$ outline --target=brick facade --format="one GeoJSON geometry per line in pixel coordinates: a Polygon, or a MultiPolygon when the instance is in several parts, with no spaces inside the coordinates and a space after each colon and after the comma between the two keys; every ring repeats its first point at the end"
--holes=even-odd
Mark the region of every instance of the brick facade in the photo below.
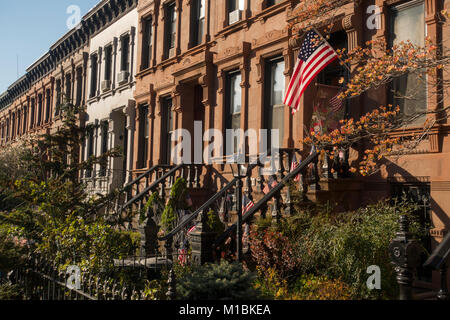
{"type": "MultiPolygon", "coordinates": [[[[237,86],[240,110],[239,127],[245,130],[267,128],[269,101],[271,66],[282,67],[282,81],[287,87],[295,64],[300,43],[294,39],[293,29],[287,29],[287,23],[292,17],[292,12],[298,4],[298,0],[273,1],[261,0],[236,1],[232,11],[228,7],[233,1],[193,0],[138,0],[132,1],[102,1],[84,17],[81,31],[71,31],[54,45],[49,52],[29,68],[26,75],[14,83],[0,98],[0,128],[2,146],[26,134],[53,128],[57,120],[55,113],[57,83],[65,89],[70,75],[72,99],[76,99],[77,78],[82,80],[82,105],[95,106],[95,99],[89,97],[89,83],[90,55],[99,48],[90,48],[94,36],[119,20],[122,14],[136,8],[137,14],[135,41],[136,53],[132,87],[133,93],[125,112],[129,146],[126,169],[129,174],[135,176],[154,165],[169,163],[167,147],[173,146],[168,129],[186,129],[194,133],[194,121],[203,121],[203,131],[212,127],[224,133],[229,123],[230,76],[239,75],[240,82],[237,86]],[[30,111],[32,100],[37,111],[41,98],[44,112],[48,92],[50,92],[51,115],[48,122],[44,121],[32,128],[29,124],[38,122],[39,117],[35,111],[33,120],[30,111]],[[22,131],[24,121],[25,114],[27,127],[22,131]],[[77,77],[77,70],[81,70],[82,78],[77,77]]],[[[444,169],[450,162],[449,124],[445,120],[433,127],[427,140],[422,143],[414,154],[405,155],[398,161],[387,162],[376,175],[363,179],[353,179],[351,183],[329,185],[334,192],[332,200],[347,199],[351,208],[395,193],[400,186],[409,190],[424,190],[428,197],[427,204],[433,225],[432,235],[434,240],[440,241],[450,225],[450,173],[444,169]]],[[[388,39],[391,32],[390,16],[392,7],[409,1],[377,0],[364,2],[358,7],[351,1],[342,6],[330,40],[350,50],[372,39],[388,39]],[[368,16],[366,9],[369,4],[378,5],[381,10],[381,29],[369,30],[366,25],[368,16]]],[[[304,128],[310,128],[312,111],[318,78],[305,93],[300,110],[293,116],[287,106],[277,108],[271,119],[282,131],[281,147],[303,150],[304,128]]],[[[381,88],[349,101],[346,107],[346,117],[358,117],[376,107],[389,102],[387,88],[381,88]]],[[[424,20],[428,36],[434,40],[444,39],[449,30],[438,22],[438,11],[448,7],[448,1],[424,0],[424,20]]],[[[437,100],[436,95],[428,94],[427,109],[434,110],[447,102],[437,100]]],[[[417,124],[401,134],[410,134],[421,129],[423,124],[417,124]]],[[[214,165],[225,176],[231,172],[225,165],[214,165]]],[[[358,161],[359,155],[353,149],[350,153],[350,161],[358,161]]],[[[87,124],[96,119],[88,109],[87,124]]],[[[42,113],[41,120],[46,119],[47,115],[42,113]]],[[[122,103],[111,107],[124,107],[122,103]]],[[[435,88],[428,87],[429,94],[435,88]]]]}

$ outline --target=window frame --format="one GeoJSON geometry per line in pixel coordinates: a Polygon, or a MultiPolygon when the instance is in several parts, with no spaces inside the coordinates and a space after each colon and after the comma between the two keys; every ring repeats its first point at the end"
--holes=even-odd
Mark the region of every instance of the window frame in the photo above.
{"type": "Polygon", "coordinates": [[[142,18],[142,31],[141,66],[141,71],[148,69],[152,66],[153,52],[154,31],[153,24],[153,18],[152,14],[142,18]]]}
{"type": "MultiPolygon", "coordinates": [[[[224,154],[228,156],[226,148],[228,139],[227,130],[230,129],[236,130],[241,128],[242,114],[242,101],[243,89],[240,84],[242,81],[242,74],[241,70],[237,69],[233,69],[226,72],[225,77],[225,105],[224,112],[225,110],[224,123],[224,135],[225,139],[224,144],[224,154]],[[234,112],[234,101],[238,100],[233,97],[238,92],[234,92],[234,87],[232,87],[233,82],[239,86],[239,97],[240,107],[239,112],[234,112]],[[239,126],[236,128],[233,127],[233,123],[235,119],[232,117],[238,117],[239,121],[239,126]],[[236,78],[234,82],[232,78],[236,78]],[[236,80],[240,79],[240,81],[236,80]]],[[[233,152],[234,154],[239,152],[240,141],[235,141],[234,148],[233,152]]],[[[236,136],[233,137],[236,138],[236,136]]]]}
{"type": "Polygon", "coordinates": [[[148,166],[148,158],[149,144],[150,146],[149,139],[150,134],[149,111],[149,105],[146,103],[139,105],[139,147],[141,148],[139,154],[139,168],[143,169],[148,166]]]}
{"type": "Polygon", "coordinates": [[[113,44],[109,44],[104,47],[104,57],[105,63],[104,80],[106,81],[111,81],[112,83],[113,69],[113,44]]]}
{"type": "Polygon", "coordinates": [[[177,23],[178,17],[177,12],[176,1],[172,1],[164,5],[165,14],[164,15],[165,19],[164,32],[164,58],[167,59],[171,58],[170,51],[176,48],[177,34],[177,23]]]}
{"type": "Polygon", "coordinates": [[[90,89],[89,98],[93,98],[97,96],[98,76],[98,65],[99,67],[98,60],[98,54],[94,52],[91,56],[90,81],[90,89]]]}
{"type": "Polygon", "coordinates": [[[191,48],[195,47],[203,43],[205,34],[206,10],[206,0],[193,0],[191,7],[191,48]],[[203,16],[202,14],[203,11],[203,16]]]}
{"type": "Polygon", "coordinates": [[[130,52],[131,36],[129,32],[127,32],[120,37],[120,53],[121,51],[120,58],[120,71],[123,72],[129,72],[130,70],[130,52]]]}
{"type": "MultiPolygon", "coordinates": [[[[426,4],[424,0],[411,0],[400,3],[392,4],[388,9],[388,37],[387,41],[389,48],[392,48],[394,44],[394,27],[396,14],[404,10],[410,9],[414,7],[422,5],[423,9],[424,39],[423,38],[424,43],[427,36],[426,9],[426,4]]],[[[395,98],[394,87],[403,79],[409,75],[407,73],[401,77],[393,79],[387,86],[387,99],[388,103],[394,105],[392,106],[400,105],[402,98],[395,98]]],[[[429,106],[428,99],[428,77],[425,73],[425,84],[424,105],[423,109],[415,109],[414,113],[420,112],[424,112],[428,111],[429,106]]],[[[426,117],[424,116],[419,118],[414,122],[408,125],[413,127],[420,125],[425,121],[426,117]]],[[[401,109],[400,113],[403,114],[405,107],[404,105],[400,107],[401,109]]],[[[408,102],[406,99],[404,102],[408,102]]]]}
{"type": "Polygon", "coordinates": [[[279,147],[282,147],[282,143],[284,138],[284,131],[285,122],[284,124],[285,106],[283,103],[283,98],[286,91],[286,81],[283,69],[283,72],[281,81],[284,87],[282,92],[280,104],[273,104],[273,92],[274,94],[273,86],[273,66],[282,63],[285,67],[285,58],[281,55],[269,57],[264,59],[264,79],[263,106],[264,109],[263,114],[263,127],[268,130],[267,139],[268,148],[270,149],[272,147],[271,138],[271,129],[277,129],[272,126],[273,120],[274,108],[277,106],[284,105],[280,112],[282,113],[282,128],[280,128],[279,147]],[[271,112],[270,117],[269,112],[271,112]]]}
{"type": "Polygon", "coordinates": [[[161,98],[161,150],[160,159],[161,163],[166,164],[170,164],[172,156],[172,140],[173,128],[174,122],[173,124],[174,117],[172,107],[173,109],[173,99],[170,95],[161,98]]]}

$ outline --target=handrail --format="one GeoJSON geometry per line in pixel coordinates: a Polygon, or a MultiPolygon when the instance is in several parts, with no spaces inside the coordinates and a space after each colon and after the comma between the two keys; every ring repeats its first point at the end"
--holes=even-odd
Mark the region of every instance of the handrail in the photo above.
{"type": "Polygon", "coordinates": [[[121,210],[138,201],[144,196],[151,190],[161,183],[163,181],[169,177],[184,166],[184,164],[179,164],[168,172],[159,178],[149,186],[142,191],[140,193],[136,195],[126,203],[123,205],[121,210]]]}
{"type": "MultiPolygon", "coordinates": [[[[258,211],[284,187],[286,183],[299,174],[310,164],[317,159],[319,153],[315,152],[316,153],[311,154],[303,161],[292,171],[287,175],[274,187],[259,201],[249,210],[244,214],[242,218],[242,222],[244,222],[248,219],[255,213],[258,211]]],[[[220,244],[227,238],[229,234],[235,230],[237,226],[237,223],[235,223],[227,229],[221,236],[214,241],[213,246],[215,248],[220,244]]]]}
{"type": "Polygon", "coordinates": [[[188,218],[183,220],[183,222],[173,229],[170,233],[163,237],[159,238],[157,240],[164,241],[172,237],[177,233],[190,222],[201,212],[206,209],[210,206],[221,196],[235,185],[238,179],[239,178],[234,178],[234,179],[212,197],[206,202],[202,205],[194,212],[190,214],[188,218]]]}
{"type": "Polygon", "coordinates": [[[133,185],[137,183],[143,178],[145,178],[148,174],[152,173],[156,170],[160,168],[169,167],[171,167],[171,165],[157,165],[152,167],[145,172],[143,173],[132,181],[123,186],[123,188],[121,189],[125,190],[133,185]]]}
{"type": "MultiPolygon", "coordinates": [[[[149,174],[164,166],[165,165],[158,165],[152,167],[135,179],[134,180],[119,188],[116,188],[108,193],[106,196],[107,201],[103,202],[96,206],[94,212],[96,212],[102,208],[107,206],[107,205],[110,200],[110,198],[117,194],[127,191],[135,184],[139,182],[139,180],[140,180],[149,174]]],[[[166,165],[169,166],[171,165],[166,165]]]]}
{"type": "Polygon", "coordinates": [[[425,267],[431,267],[436,270],[437,270],[442,267],[443,263],[445,266],[445,262],[447,258],[450,254],[450,233],[449,232],[441,242],[430,255],[426,262],[422,265],[425,267]]]}
{"type": "MultiPolygon", "coordinates": [[[[217,200],[221,196],[233,186],[240,178],[235,178],[212,197],[186,219],[179,225],[173,229],[170,233],[165,236],[157,239],[161,241],[164,241],[172,237],[177,233],[197,216],[201,212],[207,208],[217,200]]],[[[247,172],[251,172],[254,168],[260,165],[258,161],[248,167],[247,172]]],[[[266,152],[266,156],[270,155],[270,152],[266,152]]]]}

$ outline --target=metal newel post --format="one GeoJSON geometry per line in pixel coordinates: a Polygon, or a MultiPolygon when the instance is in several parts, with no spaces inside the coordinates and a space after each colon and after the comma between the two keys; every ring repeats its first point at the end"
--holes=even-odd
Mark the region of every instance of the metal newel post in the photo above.
{"type": "Polygon", "coordinates": [[[395,270],[397,274],[396,278],[400,288],[399,300],[412,300],[413,270],[419,265],[420,259],[420,247],[416,239],[414,239],[409,231],[409,222],[407,216],[403,215],[399,218],[400,230],[396,235],[396,238],[391,241],[389,248],[392,263],[396,266],[395,270]]]}
{"type": "Polygon", "coordinates": [[[445,261],[441,264],[440,273],[441,286],[439,291],[437,295],[437,299],[440,300],[448,300],[449,298],[447,286],[447,267],[445,261]]]}
{"type": "Polygon", "coordinates": [[[243,254],[242,245],[242,191],[243,183],[241,178],[239,177],[236,185],[236,194],[237,216],[237,228],[236,232],[237,248],[237,258],[238,262],[242,262],[242,252],[243,254]]]}

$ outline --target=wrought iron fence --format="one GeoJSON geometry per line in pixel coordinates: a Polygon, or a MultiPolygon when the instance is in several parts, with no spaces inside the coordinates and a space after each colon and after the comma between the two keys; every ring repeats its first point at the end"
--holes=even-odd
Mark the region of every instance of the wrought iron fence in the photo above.
{"type": "Polygon", "coordinates": [[[114,259],[112,267],[96,274],[85,272],[80,273],[79,283],[75,282],[71,283],[73,274],[67,273],[67,269],[62,270],[55,264],[39,256],[30,257],[26,266],[17,269],[10,274],[8,278],[12,284],[16,284],[23,288],[24,299],[29,300],[146,300],[145,285],[146,280],[157,279],[164,267],[169,273],[167,299],[173,299],[175,290],[171,285],[173,278],[173,264],[188,265],[193,261],[188,250],[178,250],[169,255],[165,254],[154,255],[149,257],[140,257],[136,256],[124,259],[114,259]]]}

